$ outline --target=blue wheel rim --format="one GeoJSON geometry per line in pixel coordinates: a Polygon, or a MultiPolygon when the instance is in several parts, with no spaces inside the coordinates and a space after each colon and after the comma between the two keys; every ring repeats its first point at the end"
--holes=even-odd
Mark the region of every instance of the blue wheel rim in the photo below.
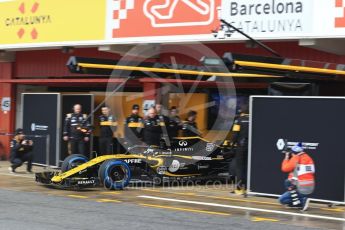
{"type": "Polygon", "coordinates": [[[114,162],[109,162],[104,171],[104,186],[109,189],[122,189],[128,185],[131,177],[131,174],[129,166],[124,162],[122,161],[112,161],[114,162]],[[109,177],[109,172],[114,166],[119,166],[123,168],[124,170],[124,180],[123,178],[120,182],[116,181],[113,181],[112,178],[109,177]]]}

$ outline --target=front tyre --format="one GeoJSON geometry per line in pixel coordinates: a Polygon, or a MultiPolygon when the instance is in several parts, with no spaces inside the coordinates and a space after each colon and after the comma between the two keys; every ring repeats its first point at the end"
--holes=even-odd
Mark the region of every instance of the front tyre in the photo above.
{"type": "Polygon", "coordinates": [[[83,155],[79,154],[73,154],[64,159],[64,160],[61,167],[61,171],[62,173],[67,171],[71,170],[71,169],[76,167],[87,162],[88,160],[88,158],[83,155]]]}
{"type": "Polygon", "coordinates": [[[123,161],[119,160],[112,159],[106,161],[102,163],[99,169],[98,174],[100,181],[104,186],[106,188],[110,190],[117,190],[125,188],[128,185],[131,178],[131,173],[128,164],[123,161]]]}

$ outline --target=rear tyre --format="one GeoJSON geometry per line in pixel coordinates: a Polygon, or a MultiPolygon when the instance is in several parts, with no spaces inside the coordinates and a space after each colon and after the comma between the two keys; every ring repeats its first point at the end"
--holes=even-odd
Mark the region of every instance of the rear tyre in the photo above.
{"type": "Polygon", "coordinates": [[[101,184],[106,188],[110,190],[119,190],[124,188],[128,185],[131,178],[131,174],[129,166],[124,161],[112,159],[106,161],[102,163],[99,169],[98,174],[101,184]]]}
{"type": "Polygon", "coordinates": [[[83,155],[79,154],[73,154],[64,159],[64,160],[61,167],[61,172],[65,172],[71,170],[71,169],[76,167],[82,164],[87,162],[88,160],[88,158],[83,155]]]}

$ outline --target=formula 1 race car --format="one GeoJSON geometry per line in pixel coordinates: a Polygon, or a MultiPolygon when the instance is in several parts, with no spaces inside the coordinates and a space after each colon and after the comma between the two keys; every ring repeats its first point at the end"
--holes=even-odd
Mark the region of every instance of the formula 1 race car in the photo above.
{"type": "Polygon", "coordinates": [[[148,146],[134,146],[130,148],[126,154],[106,155],[97,157],[89,161],[85,156],[77,154],[71,155],[66,158],[62,164],[61,168],[61,172],[48,172],[36,173],[35,177],[37,182],[65,188],[82,188],[99,186],[103,185],[106,189],[122,189],[127,186],[130,182],[143,181],[149,181],[155,184],[160,184],[171,181],[182,181],[199,179],[216,178],[228,172],[229,162],[231,158],[227,157],[232,150],[224,144],[219,145],[215,143],[209,142],[199,137],[191,137],[187,138],[176,138],[172,143],[171,148],[162,149],[158,147],[148,146]]]}

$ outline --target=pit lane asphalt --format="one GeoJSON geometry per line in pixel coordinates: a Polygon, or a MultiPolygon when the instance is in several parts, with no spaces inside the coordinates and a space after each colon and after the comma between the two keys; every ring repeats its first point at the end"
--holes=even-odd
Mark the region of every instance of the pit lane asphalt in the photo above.
{"type": "MultiPolygon", "coordinates": [[[[24,173],[25,167],[21,167],[16,174],[10,174],[7,170],[8,162],[0,162],[0,229],[106,229],[116,229],[123,228],[134,229],[138,228],[143,229],[266,229],[345,229],[345,210],[343,206],[330,208],[323,204],[311,204],[309,211],[303,213],[297,210],[293,210],[282,207],[273,199],[258,197],[250,197],[246,198],[229,194],[230,187],[225,185],[207,186],[162,187],[138,187],[140,188],[130,187],[122,191],[109,191],[102,188],[98,188],[79,191],[73,191],[49,188],[38,184],[34,181],[34,175],[24,173]]],[[[43,170],[35,167],[35,172],[43,170]]]]}

